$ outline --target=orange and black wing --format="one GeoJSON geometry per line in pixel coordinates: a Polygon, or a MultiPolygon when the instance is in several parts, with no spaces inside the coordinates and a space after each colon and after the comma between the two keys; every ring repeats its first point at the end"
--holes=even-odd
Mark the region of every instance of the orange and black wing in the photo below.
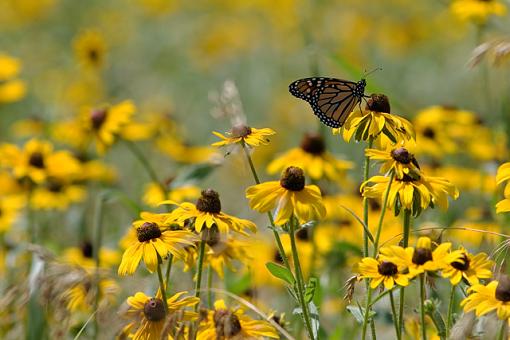
{"type": "Polygon", "coordinates": [[[297,80],[289,85],[289,92],[296,97],[307,101],[311,106],[314,112],[325,125],[335,128],[341,127],[356,105],[360,103],[364,95],[365,80],[362,80],[358,83],[350,81],[332,78],[315,77],[297,80]]]}

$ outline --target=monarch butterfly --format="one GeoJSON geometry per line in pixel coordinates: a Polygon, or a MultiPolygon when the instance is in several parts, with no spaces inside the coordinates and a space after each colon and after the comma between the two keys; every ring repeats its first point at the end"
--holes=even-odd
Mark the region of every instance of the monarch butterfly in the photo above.
{"type": "Polygon", "coordinates": [[[365,96],[364,92],[367,80],[363,79],[357,82],[333,78],[317,77],[311,78],[306,78],[295,81],[289,85],[289,92],[294,96],[308,102],[311,106],[316,116],[318,116],[321,122],[330,127],[337,128],[342,126],[355,106],[360,104],[362,100],[365,96]]]}

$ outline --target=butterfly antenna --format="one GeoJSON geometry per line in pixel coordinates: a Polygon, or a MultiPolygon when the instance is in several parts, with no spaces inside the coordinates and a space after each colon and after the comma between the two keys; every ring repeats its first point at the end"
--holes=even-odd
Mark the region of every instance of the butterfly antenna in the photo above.
{"type": "Polygon", "coordinates": [[[381,71],[384,70],[380,67],[378,67],[374,69],[368,72],[367,73],[365,69],[365,72],[363,76],[363,78],[365,78],[369,75],[377,71],[381,71]]]}

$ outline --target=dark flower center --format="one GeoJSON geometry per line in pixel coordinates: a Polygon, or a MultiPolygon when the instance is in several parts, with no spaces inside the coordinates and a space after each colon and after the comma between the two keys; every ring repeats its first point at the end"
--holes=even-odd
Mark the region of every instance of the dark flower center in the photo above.
{"type": "Polygon", "coordinates": [[[413,155],[409,153],[407,149],[403,147],[400,147],[400,148],[392,150],[391,152],[391,156],[392,156],[394,160],[402,164],[410,164],[414,157],[413,155]]]}
{"type": "Polygon", "coordinates": [[[387,96],[383,94],[372,94],[370,98],[367,101],[367,103],[366,108],[371,111],[386,113],[390,113],[391,110],[389,100],[387,96]]]}
{"type": "Polygon", "coordinates": [[[283,259],[279,251],[277,249],[274,254],[273,261],[280,264],[283,264],[283,259]]]}
{"type": "Polygon", "coordinates": [[[107,116],[107,110],[105,109],[97,109],[92,111],[90,117],[92,124],[93,129],[98,130],[99,130],[105,121],[107,116]]]}
{"type": "Polygon", "coordinates": [[[311,239],[311,235],[310,228],[300,228],[296,233],[297,240],[298,239],[302,241],[310,241],[311,239]]]}
{"type": "Polygon", "coordinates": [[[165,312],[163,302],[161,299],[157,298],[151,298],[145,303],[144,308],[144,314],[147,320],[155,322],[163,320],[165,316],[165,312]]]}
{"type": "Polygon", "coordinates": [[[156,223],[150,222],[145,222],[138,228],[137,229],[137,237],[139,241],[140,242],[144,242],[149,241],[153,239],[159,238],[162,234],[160,229],[158,225],[156,223]]]}
{"type": "Polygon", "coordinates": [[[304,189],[305,183],[305,178],[303,170],[301,168],[290,166],[284,172],[281,177],[280,181],[280,185],[284,188],[291,191],[300,191],[304,189]]]}
{"type": "Polygon", "coordinates": [[[413,264],[422,265],[429,261],[432,261],[433,259],[431,250],[427,248],[416,248],[414,251],[412,259],[413,264]]]}
{"type": "Polygon", "coordinates": [[[470,263],[470,261],[466,254],[464,254],[461,260],[465,263],[463,263],[459,261],[452,262],[451,265],[454,268],[461,271],[465,271],[469,269],[470,263]]]}
{"type": "Polygon", "coordinates": [[[30,155],[29,160],[29,164],[34,167],[36,168],[43,169],[45,166],[44,158],[41,152],[34,152],[30,155]]]}
{"type": "Polygon", "coordinates": [[[496,289],[495,296],[499,301],[508,302],[510,302],[510,278],[506,275],[501,275],[501,276],[498,281],[498,285],[496,289]]]}
{"type": "Polygon", "coordinates": [[[235,336],[241,332],[241,325],[239,319],[235,314],[228,310],[215,310],[213,318],[215,326],[217,339],[223,339],[224,337],[229,338],[235,336]]]}
{"type": "Polygon", "coordinates": [[[324,140],[321,135],[314,133],[306,133],[300,145],[301,149],[310,154],[315,155],[320,155],[324,153],[326,148],[324,140]]]}
{"type": "Polygon", "coordinates": [[[88,52],[89,59],[94,62],[97,62],[99,58],[99,52],[95,49],[90,49],[88,52]]]}
{"type": "Polygon", "coordinates": [[[426,127],[423,131],[423,136],[429,139],[434,139],[436,135],[436,133],[434,129],[430,127],[426,127]]]}
{"type": "Polygon", "coordinates": [[[232,127],[231,132],[231,136],[236,138],[241,137],[246,137],[251,134],[252,130],[251,127],[247,126],[243,124],[239,124],[232,127]]]}
{"type": "Polygon", "coordinates": [[[206,212],[215,214],[221,212],[221,202],[219,198],[219,194],[215,191],[211,189],[206,189],[201,192],[201,197],[198,198],[196,205],[197,209],[202,212],[206,212]]]}
{"type": "Polygon", "coordinates": [[[92,258],[93,256],[93,247],[91,242],[90,241],[86,241],[82,243],[81,247],[82,255],[87,258],[92,258]]]}
{"type": "Polygon", "coordinates": [[[62,184],[54,180],[50,181],[49,181],[46,186],[49,191],[55,193],[57,193],[62,192],[63,186],[62,184]]]}
{"type": "Polygon", "coordinates": [[[378,273],[384,276],[392,276],[397,274],[398,273],[398,269],[396,265],[394,263],[387,261],[382,261],[378,266],[378,273]]]}

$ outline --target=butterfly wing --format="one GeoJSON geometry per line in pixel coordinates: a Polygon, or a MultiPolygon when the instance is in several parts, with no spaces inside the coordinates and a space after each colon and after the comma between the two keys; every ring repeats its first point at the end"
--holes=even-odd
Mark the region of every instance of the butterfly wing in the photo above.
{"type": "Polygon", "coordinates": [[[357,87],[359,85],[355,82],[333,78],[314,77],[316,78],[308,78],[297,80],[289,85],[289,92],[296,97],[307,101],[311,106],[314,112],[325,125],[335,128],[341,127],[354,107],[360,103],[363,97],[358,95],[357,87]]]}

